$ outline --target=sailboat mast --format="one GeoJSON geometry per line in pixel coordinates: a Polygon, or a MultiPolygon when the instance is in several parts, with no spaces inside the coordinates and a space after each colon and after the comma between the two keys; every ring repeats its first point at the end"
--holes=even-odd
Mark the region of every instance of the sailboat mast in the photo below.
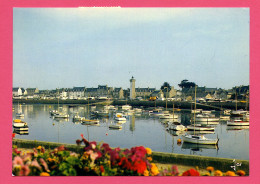
{"type": "Polygon", "coordinates": [[[196,106],[196,84],[195,86],[195,98],[194,96],[195,101],[194,104],[195,102],[194,109],[194,136],[195,134],[195,120],[196,106]]]}
{"type": "Polygon", "coordinates": [[[174,102],[173,104],[173,123],[174,121],[174,102]]]}
{"type": "Polygon", "coordinates": [[[236,105],[236,112],[237,110],[237,93],[235,93],[236,105]]]}

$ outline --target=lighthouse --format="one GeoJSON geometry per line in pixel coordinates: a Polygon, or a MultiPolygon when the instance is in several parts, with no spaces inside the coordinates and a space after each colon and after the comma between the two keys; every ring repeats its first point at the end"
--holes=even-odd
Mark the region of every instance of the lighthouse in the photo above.
{"type": "Polygon", "coordinates": [[[132,75],[132,78],[130,80],[130,99],[135,99],[136,98],[135,89],[135,81],[136,81],[132,75]]]}

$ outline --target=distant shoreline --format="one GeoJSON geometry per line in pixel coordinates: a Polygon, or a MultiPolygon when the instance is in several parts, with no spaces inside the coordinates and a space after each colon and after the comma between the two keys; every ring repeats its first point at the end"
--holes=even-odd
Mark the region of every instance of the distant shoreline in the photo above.
{"type": "MultiPolygon", "coordinates": [[[[116,105],[123,105],[127,104],[136,107],[146,107],[144,108],[153,107],[166,107],[166,102],[164,101],[143,101],[133,100],[129,101],[121,100],[115,100],[111,101],[99,100],[59,100],[59,104],[76,105],[109,105],[107,104],[116,105]]],[[[197,109],[212,110],[219,110],[230,109],[235,110],[236,108],[236,103],[234,102],[208,102],[206,103],[196,103],[196,105],[197,109]]],[[[13,99],[13,104],[18,104],[16,103],[25,104],[58,104],[58,100],[56,99],[47,100],[39,99],[13,99]]],[[[173,103],[174,104],[174,108],[183,109],[191,109],[191,106],[194,106],[194,102],[178,101],[167,101],[167,106],[169,109],[173,107],[173,103]]],[[[249,105],[245,103],[241,102],[237,102],[237,109],[244,109],[244,111],[247,107],[249,110],[249,105]]]]}

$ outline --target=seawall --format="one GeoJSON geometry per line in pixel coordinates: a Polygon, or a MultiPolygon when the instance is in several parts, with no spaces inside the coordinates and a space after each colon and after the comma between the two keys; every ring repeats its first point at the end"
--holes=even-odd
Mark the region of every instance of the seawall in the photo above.
{"type": "MultiPolygon", "coordinates": [[[[158,107],[158,106],[162,107],[166,107],[166,102],[164,101],[144,101],[132,100],[128,101],[122,100],[114,100],[112,101],[102,100],[59,100],[59,104],[64,104],[71,105],[69,104],[78,105],[99,105],[97,104],[104,105],[112,104],[115,105],[123,105],[128,104],[135,107],[158,107]]],[[[248,109],[249,105],[245,103],[239,102],[237,104],[234,102],[208,102],[206,103],[197,103],[196,105],[197,109],[212,110],[231,109],[235,110],[236,108],[239,109],[248,109]]],[[[49,100],[37,99],[13,99],[14,104],[18,103],[23,104],[58,104],[58,100],[56,99],[49,100]]],[[[175,108],[183,109],[187,109],[190,110],[192,105],[194,109],[194,102],[178,101],[172,102],[174,101],[167,101],[167,106],[169,109],[173,107],[173,103],[175,108]]]]}
{"type": "MultiPolygon", "coordinates": [[[[211,166],[222,171],[234,170],[230,167],[233,166],[237,163],[241,163],[242,164],[235,169],[239,170],[241,169],[243,170],[247,173],[249,173],[249,161],[247,160],[235,160],[227,158],[223,158],[211,157],[193,155],[189,155],[170,153],[156,152],[152,153],[153,162],[171,164],[193,166],[197,166],[200,168],[205,168],[209,166],[211,166]]],[[[78,146],[75,144],[68,144],[60,143],[48,142],[33,140],[13,139],[13,145],[15,145],[19,148],[29,148],[27,149],[35,148],[39,146],[42,146],[46,148],[44,149],[53,149],[59,146],[64,145],[68,150],[76,152],[80,152],[83,151],[83,146],[78,146]]]]}

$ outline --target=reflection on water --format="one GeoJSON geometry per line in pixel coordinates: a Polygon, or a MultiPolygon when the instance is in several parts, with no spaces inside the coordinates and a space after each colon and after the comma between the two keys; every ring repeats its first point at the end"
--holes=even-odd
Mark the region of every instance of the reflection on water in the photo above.
{"type": "MultiPolygon", "coordinates": [[[[219,137],[220,141],[217,149],[213,146],[209,146],[189,144],[184,143],[178,144],[177,140],[182,138],[182,135],[188,132],[183,132],[167,130],[167,123],[155,117],[151,117],[146,113],[136,116],[128,116],[126,122],[119,124],[122,126],[122,130],[114,129],[109,129],[109,125],[118,123],[113,119],[113,112],[111,111],[108,118],[97,117],[100,121],[98,126],[83,125],[79,122],[73,122],[72,119],[73,115],[77,113],[80,116],[90,119],[90,110],[87,105],[72,106],[64,105],[60,105],[62,111],[70,115],[69,119],[53,119],[50,115],[49,111],[54,109],[58,110],[57,105],[42,105],[38,104],[32,105],[28,105],[22,104],[22,111],[25,115],[24,120],[28,123],[29,131],[25,132],[17,132],[16,138],[21,139],[39,140],[44,141],[66,143],[74,144],[76,140],[80,138],[80,134],[83,134],[89,141],[105,142],[109,144],[113,147],[130,148],[136,146],[142,145],[150,148],[154,151],[187,154],[193,154],[207,156],[249,160],[249,127],[228,127],[225,121],[221,121],[218,125],[215,125],[215,131],[203,132],[207,138],[214,138],[219,137]]],[[[181,116],[180,117],[181,123],[185,125],[190,125],[190,113],[178,112],[181,116]]],[[[13,119],[16,119],[15,115],[17,111],[17,105],[14,105],[15,109],[13,112],[13,119]]],[[[97,110],[101,109],[102,107],[97,106],[97,110]]]]}

